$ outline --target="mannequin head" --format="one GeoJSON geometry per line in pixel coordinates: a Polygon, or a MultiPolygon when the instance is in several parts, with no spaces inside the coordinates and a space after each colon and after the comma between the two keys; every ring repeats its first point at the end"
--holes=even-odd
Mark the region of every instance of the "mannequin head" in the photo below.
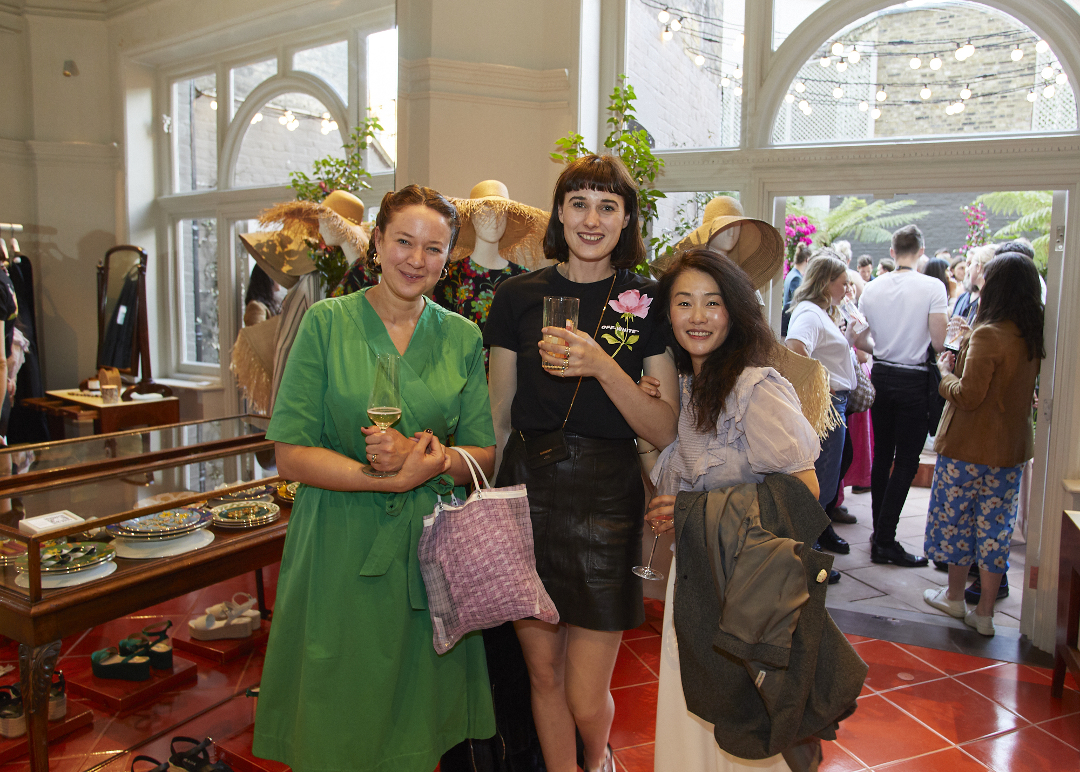
{"type": "Polygon", "coordinates": [[[471,220],[476,236],[477,242],[483,242],[497,245],[505,233],[507,225],[507,215],[505,211],[499,213],[491,203],[484,203],[472,216],[471,220]]]}
{"type": "Polygon", "coordinates": [[[735,224],[719,232],[713,236],[708,245],[710,249],[725,255],[734,249],[738,242],[741,234],[742,228],[741,224],[735,224]]]}

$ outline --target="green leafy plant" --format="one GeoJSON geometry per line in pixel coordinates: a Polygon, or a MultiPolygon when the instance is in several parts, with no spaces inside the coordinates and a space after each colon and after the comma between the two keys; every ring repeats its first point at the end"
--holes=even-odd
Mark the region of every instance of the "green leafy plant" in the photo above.
{"type": "Polygon", "coordinates": [[[977,197],[975,203],[984,205],[995,214],[1009,216],[1019,216],[993,234],[994,239],[1007,239],[1035,235],[1032,244],[1035,254],[1035,261],[1041,273],[1045,276],[1047,265],[1053,194],[1049,191],[1009,191],[985,194],[977,197]]]}
{"type": "MultiPolygon", "coordinates": [[[[377,131],[383,130],[377,118],[369,117],[353,129],[342,148],[344,158],[335,155],[315,160],[312,165],[312,177],[300,171],[290,172],[290,185],[295,192],[297,200],[320,202],[335,190],[342,190],[357,194],[362,190],[372,188],[368,181],[372,176],[363,165],[364,151],[373,145],[377,131]]],[[[341,247],[329,247],[320,239],[307,239],[309,252],[325,289],[336,287],[350,266],[341,247]]]]}
{"type": "Polygon", "coordinates": [[[691,232],[701,225],[701,219],[706,206],[713,199],[720,196],[727,196],[738,199],[738,193],[730,191],[699,191],[677,206],[674,213],[675,224],[673,228],[663,230],[654,241],[654,255],[660,255],[664,254],[691,232]]]}
{"type": "Polygon", "coordinates": [[[897,201],[877,200],[870,202],[858,197],[852,196],[843,199],[839,205],[827,212],[813,207],[807,207],[802,197],[789,198],[785,214],[806,217],[817,229],[814,235],[814,245],[821,247],[828,246],[843,238],[870,243],[886,243],[891,240],[892,232],[902,226],[923,218],[928,215],[929,211],[904,211],[916,204],[916,200],[901,200],[897,201]]]}
{"type": "MultiPolygon", "coordinates": [[[[634,104],[636,96],[631,84],[625,82],[626,76],[622,75],[610,96],[608,124],[612,127],[604,143],[604,148],[622,159],[638,186],[638,202],[641,224],[641,232],[649,251],[654,254],[663,240],[651,236],[650,227],[657,214],[657,202],[666,195],[654,187],[656,178],[664,164],[663,160],[654,154],[649,144],[649,136],[646,130],[637,126],[634,104]]],[[[583,135],[573,132],[555,142],[559,150],[550,154],[551,159],[557,162],[567,164],[591,152],[586,146],[583,135]]],[[[640,273],[648,275],[647,265],[635,268],[640,273]]]]}

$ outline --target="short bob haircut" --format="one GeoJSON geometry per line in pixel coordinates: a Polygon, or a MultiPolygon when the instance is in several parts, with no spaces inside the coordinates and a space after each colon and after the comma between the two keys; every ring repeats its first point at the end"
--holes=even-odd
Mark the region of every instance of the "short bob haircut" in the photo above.
{"type": "Polygon", "coordinates": [[[646,251],[640,230],[638,200],[638,186],[621,160],[615,156],[590,154],[574,160],[564,169],[555,186],[551,213],[544,241],[545,258],[559,262],[566,262],[569,258],[569,249],[565,238],[563,225],[559,217],[559,208],[569,193],[581,190],[590,190],[610,193],[622,197],[625,213],[629,214],[629,220],[611,254],[611,267],[618,269],[631,269],[646,262],[646,251]]]}
{"type": "MultiPolygon", "coordinates": [[[[724,309],[728,316],[728,333],[724,341],[709,354],[698,375],[693,378],[690,401],[698,431],[715,433],[717,423],[725,402],[746,367],[771,365],[771,358],[777,342],[763,314],[754,288],[747,274],[729,258],[705,247],[696,247],[678,254],[659,282],[658,305],[670,330],[670,307],[674,285],[677,278],[686,271],[700,271],[713,279],[719,288],[724,309]]],[[[678,372],[685,374],[693,374],[692,360],[671,333],[672,347],[678,372]]]]}
{"type": "MultiPolygon", "coordinates": [[[[408,207],[418,205],[428,207],[445,218],[451,232],[447,253],[447,262],[454,248],[461,224],[458,212],[454,204],[436,190],[411,183],[398,191],[387,192],[382,199],[375,223],[381,235],[386,233],[388,224],[396,214],[408,207]]],[[[377,250],[375,238],[371,238],[365,257],[368,269],[376,273],[381,273],[381,265],[375,261],[377,250]]]]}

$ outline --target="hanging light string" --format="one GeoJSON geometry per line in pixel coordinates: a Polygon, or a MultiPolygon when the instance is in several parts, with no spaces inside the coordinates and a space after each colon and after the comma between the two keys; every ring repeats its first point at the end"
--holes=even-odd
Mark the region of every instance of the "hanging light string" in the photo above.
{"type": "MultiPolygon", "coordinates": [[[[325,135],[338,129],[338,124],[331,116],[329,112],[318,114],[299,109],[295,109],[268,102],[250,120],[251,125],[261,122],[265,119],[264,113],[272,113],[276,115],[280,124],[290,131],[297,130],[300,120],[319,121],[321,133],[325,135]]],[[[211,99],[210,106],[213,110],[218,110],[218,104],[216,90],[195,88],[195,99],[206,98],[211,99]]],[[[244,100],[236,99],[236,104],[242,104],[244,100]]]]}

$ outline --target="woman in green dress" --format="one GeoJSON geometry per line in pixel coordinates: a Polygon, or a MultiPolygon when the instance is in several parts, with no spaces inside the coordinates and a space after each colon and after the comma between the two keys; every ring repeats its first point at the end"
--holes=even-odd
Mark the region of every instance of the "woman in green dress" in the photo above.
{"type": "Polygon", "coordinates": [[[286,478],[300,482],[288,530],[262,680],[253,749],[257,756],[281,760],[296,770],[382,770],[431,772],[445,750],[467,738],[488,738],[495,732],[482,639],[471,633],[446,655],[436,655],[417,551],[423,516],[432,512],[437,496],[471,479],[461,457],[444,449],[448,440],[472,453],[489,475],[493,471],[494,443],[481,338],[476,325],[424,298],[442,274],[458,230],[456,208],[436,191],[412,185],[383,198],[367,257],[383,276],[378,286],[315,304],[305,315],[288,360],[267,436],[276,442],[278,470],[286,478]],[[382,434],[365,416],[379,354],[398,354],[402,413],[399,423],[382,434]],[[379,471],[397,471],[393,477],[374,478],[361,472],[366,459],[379,471]]]}

